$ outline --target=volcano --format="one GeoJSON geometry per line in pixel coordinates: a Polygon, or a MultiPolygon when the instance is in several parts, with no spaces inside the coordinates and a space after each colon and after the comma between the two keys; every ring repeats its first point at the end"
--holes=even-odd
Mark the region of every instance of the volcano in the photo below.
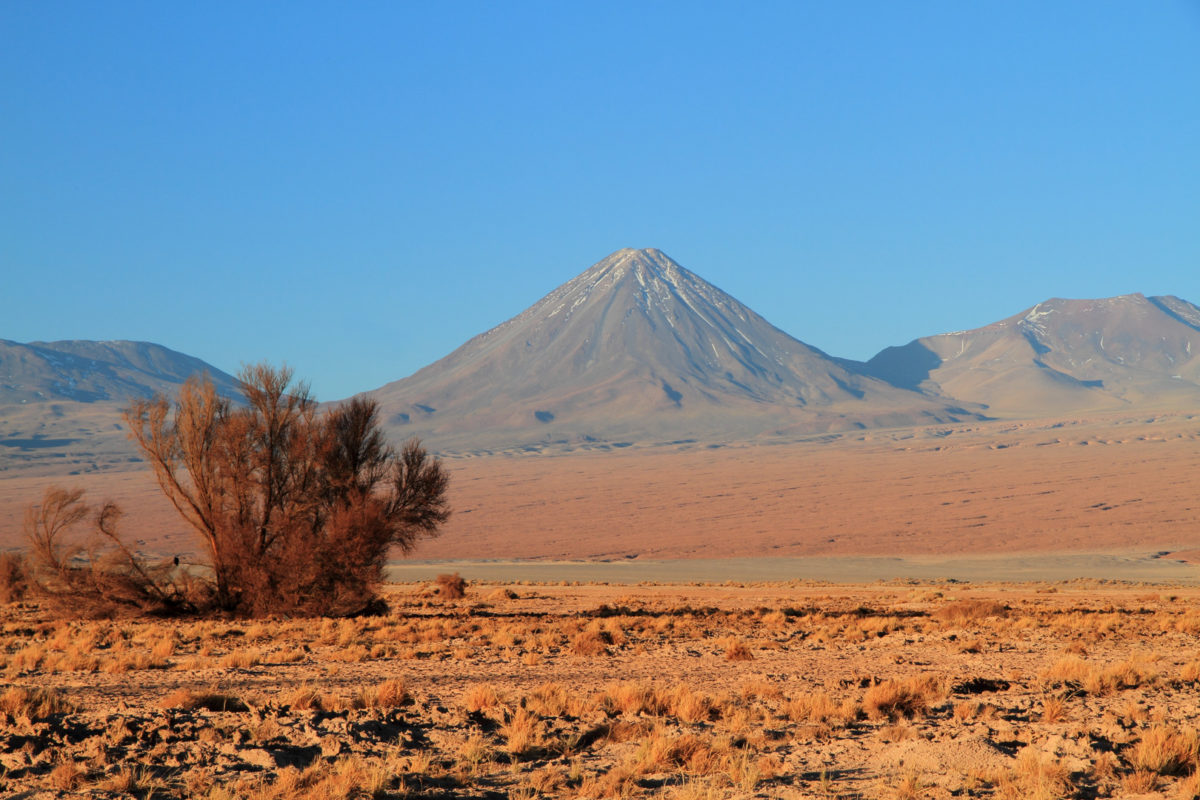
{"type": "Polygon", "coordinates": [[[546,447],[607,447],[678,442],[716,443],[874,427],[898,427],[975,417],[970,411],[919,392],[897,387],[862,373],[777,329],[755,312],[655,249],[622,249],[601,260],[512,319],[468,341],[448,356],[404,379],[367,393],[379,402],[386,429],[397,438],[414,435],[443,451],[537,450],[546,447]]]}

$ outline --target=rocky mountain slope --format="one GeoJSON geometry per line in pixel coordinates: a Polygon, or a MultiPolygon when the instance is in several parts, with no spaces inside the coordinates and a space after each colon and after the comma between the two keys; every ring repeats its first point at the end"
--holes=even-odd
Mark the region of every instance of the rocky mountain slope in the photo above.
{"type": "Polygon", "coordinates": [[[902,426],[972,417],[970,411],[847,369],[842,363],[778,330],[753,311],[656,250],[623,249],[603,259],[514,318],[473,339],[443,359],[408,377],[370,392],[380,403],[387,426],[396,438],[415,434],[436,448],[467,451],[554,446],[599,446],[677,441],[713,442],[867,427],[902,426]]]}
{"type": "Polygon", "coordinates": [[[926,337],[881,351],[866,364],[867,371],[894,384],[984,405],[990,414],[1009,416],[1045,416],[1067,412],[1152,408],[1200,408],[1200,308],[1177,297],[1131,294],[1106,299],[1086,300],[1050,299],[1009,318],[981,328],[926,337]]]}
{"type": "Polygon", "coordinates": [[[0,339],[0,474],[21,471],[81,472],[136,458],[126,435],[120,413],[131,399],[149,396],[157,392],[172,394],[190,375],[207,372],[222,395],[239,396],[237,379],[201,360],[153,343],[122,341],[67,341],[21,343],[0,339]]]}

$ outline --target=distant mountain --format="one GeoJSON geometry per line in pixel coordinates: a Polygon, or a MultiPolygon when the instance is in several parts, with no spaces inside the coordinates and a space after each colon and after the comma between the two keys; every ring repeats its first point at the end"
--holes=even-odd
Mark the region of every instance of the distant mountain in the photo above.
{"type": "Polygon", "coordinates": [[[240,397],[239,383],[232,376],[194,357],[155,344],[124,341],[70,341],[19,343],[0,339],[0,473],[25,472],[83,472],[136,460],[136,452],[127,439],[121,413],[131,400],[159,393],[172,394],[193,374],[208,373],[221,395],[240,397]]]}
{"type": "Polygon", "coordinates": [[[713,442],[773,435],[938,422],[973,416],[970,412],[847,369],[840,362],[778,330],[759,315],[658,251],[623,249],[603,259],[514,318],[472,339],[448,356],[410,376],[369,393],[380,402],[386,425],[395,436],[418,435],[435,447],[459,450],[534,448],[546,445],[597,446],[689,440],[713,442]]]}
{"type": "Polygon", "coordinates": [[[125,341],[68,341],[20,343],[0,339],[0,404],[58,401],[91,402],[128,402],[129,398],[150,396],[157,392],[172,393],[191,375],[207,372],[220,393],[233,397],[240,393],[236,378],[196,358],[153,343],[125,341]]]}
{"type": "Polygon", "coordinates": [[[1050,299],[1012,317],[978,329],[924,337],[903,346],[886,348],[866,363],[867,372],[896,385],[985,405],[989,413],[1010,416],[1044,416],[1073,411],[1142,408],[1200,408],[1200,307],[1173,296],[1151,297],[1132,294],[1105,299],[1087,300],[1050,299]]]}

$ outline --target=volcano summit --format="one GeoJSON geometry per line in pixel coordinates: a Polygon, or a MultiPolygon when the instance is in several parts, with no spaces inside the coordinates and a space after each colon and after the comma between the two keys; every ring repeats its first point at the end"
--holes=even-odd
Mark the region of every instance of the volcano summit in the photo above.
{"type": "Polygon", "coordinates": [[[599,447],[684,441],[709,443],[850,429],[952,421],[973,415],[947,402],[867,376],[780,331],[743,304],[654,249],[623,249],[608,256],[512,319],[476,337],[446,357],[410,376],[369,393],[379,401],[385,424],[393,436],[417,435],[437,449],[462,452],[566,446],[599,447]]]}

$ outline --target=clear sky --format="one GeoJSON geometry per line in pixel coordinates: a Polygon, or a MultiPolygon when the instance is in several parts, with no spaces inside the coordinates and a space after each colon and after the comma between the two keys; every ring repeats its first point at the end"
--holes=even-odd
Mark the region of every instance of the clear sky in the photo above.
{"type": "Polygon", "coordinates": [[[801,340],[839,356],[861,359],[915,337],[988,324],[1048,298],[1173,293],[1200,304],[1200,2],[1193,0],[774,2],[169,2],[9,0],[0,5],[0,266],[4,297],[0,339],[135,339],[159,342],[234,372],[245,361],[287,362],[327,401],[404,377],[523,308],[620,247],[657,247],[801,340]]]}

